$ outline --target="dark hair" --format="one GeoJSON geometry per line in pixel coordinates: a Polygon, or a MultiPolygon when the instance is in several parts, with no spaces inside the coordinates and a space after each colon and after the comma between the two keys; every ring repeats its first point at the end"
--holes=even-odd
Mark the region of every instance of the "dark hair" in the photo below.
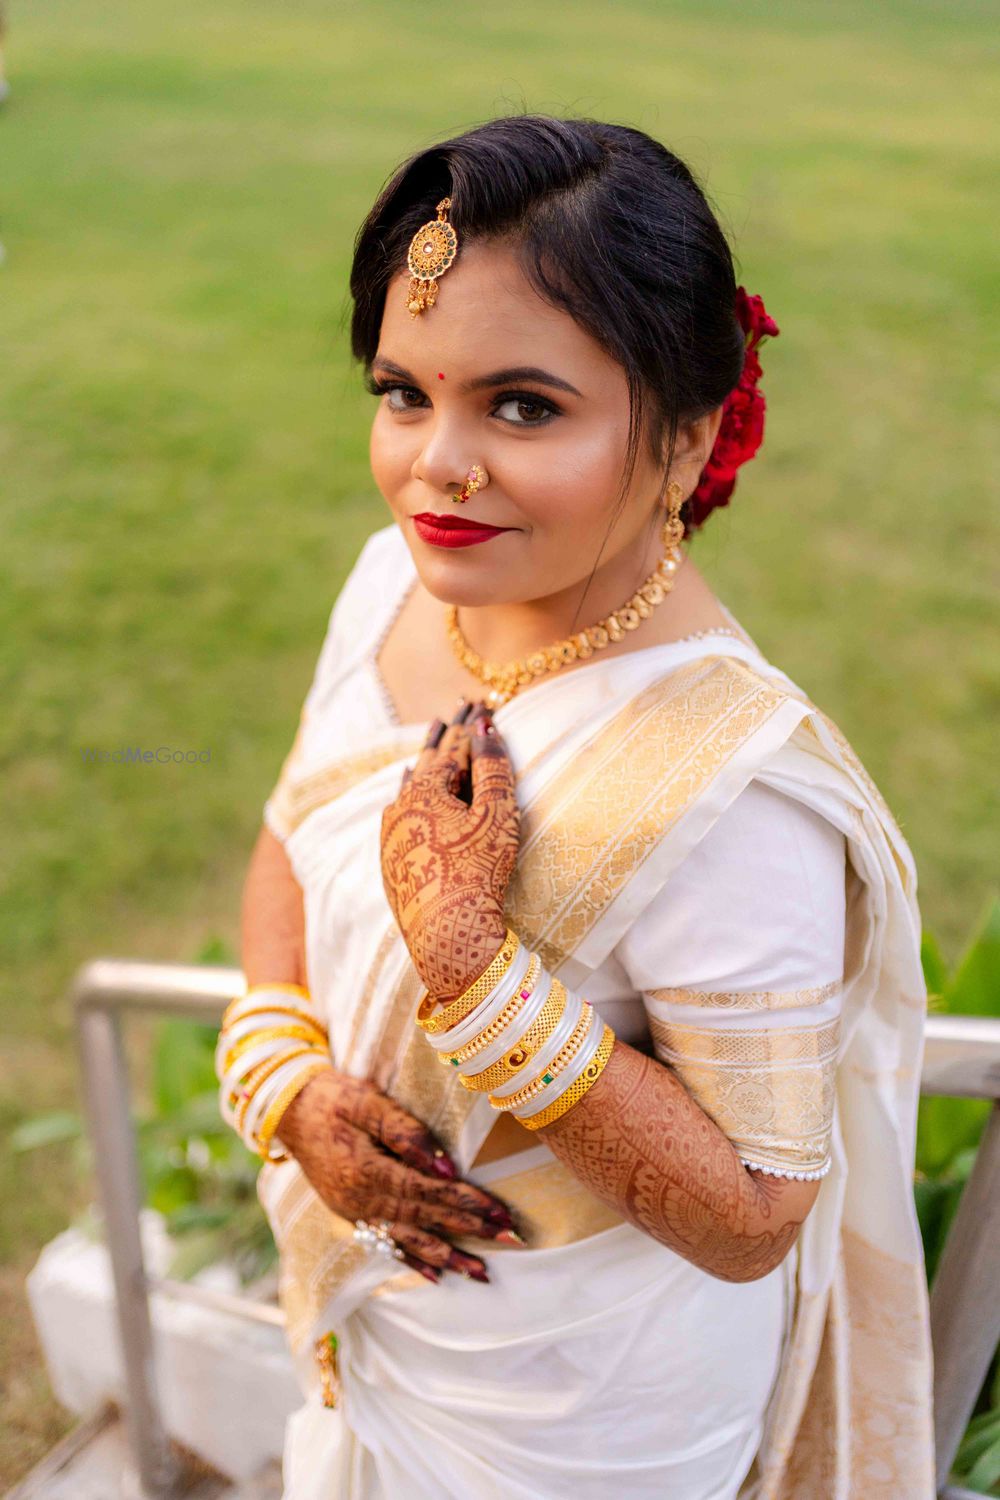
{"type": "MultiPolygon", "coordinates": [[[[654,460],[668,432],[668,460],[672,461],[679,420],[694,420],[719,406],[741,378],[746,339],[735,312],[736,282],[731,247],[689,167],[663,145],[636,128],[593,120],[522,115],[496,118],[411,156],[388,180],[357,234],[350,280],[352,352],[369,377],[378,344],[387,284],[405,266],[409,243],[420,225],[434,217],[439,199],[452,196],[450,218],[462,243],[485,238],[509,241],[530,284],[547,302],[568,312],[624,370],[629,390],[630,421],[620,502],[623,506],[635,468],[644,417],[654,460]]],[[[689,530],[688,501],[680,512],[689,530]]]]}

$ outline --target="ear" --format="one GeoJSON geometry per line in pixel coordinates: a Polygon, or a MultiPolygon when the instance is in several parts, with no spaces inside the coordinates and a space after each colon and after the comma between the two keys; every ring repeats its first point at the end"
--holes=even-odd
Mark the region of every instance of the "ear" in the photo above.
{"type": "MultiPolygon", "coordinates": [[[[678,479],[686,489],[693,489],[712,452],[722,421],[724,405],[720,405],[699,418],[678,422],[671,476],[678,479]]],[[[668,443],[665,435],[663,445],[662,460],[665,466],[668,456],[668,443]]]]}

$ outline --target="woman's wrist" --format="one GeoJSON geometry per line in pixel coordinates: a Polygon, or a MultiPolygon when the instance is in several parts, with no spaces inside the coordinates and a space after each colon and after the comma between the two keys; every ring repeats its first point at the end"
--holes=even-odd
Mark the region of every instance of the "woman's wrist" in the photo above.
{"type": "Polygon", "coordinates": [[[429,997],[439,1006],[446,1006],[468,991],[489,968],[500,952],[506,940],[508,930],[501,918],[495,926],[491,926],[479,939],[480,953],[477,957],[475,967],[470,969],[467,974],[449,984],[447,990],[436,986],[429,997]]]}
{"type": "Polygon", "coordinates": [[[570,991],[541,965],[541,956],[528,950],[513,930],[506,928],[504,943],[491,963],[473,985],[448,1006],[437,1008],[426,995],[417,1010],[416,1021],[443,1064],[455,1068],[464,1087],[485,1092],[496,1111],[509,1113],[530,1129],[541,1128],[570,1109],[598,1079],[613,1050],[615,1034],[590,1003],[570,991]]]}
{"type": "Polygon", "coordinates": [[[329,1119],[338,1093],[340,1080],[343,1075],[332,1065],[311,1079],[289,1104],[283,1115],[276,1134],[282,1145],[297,1157],[318,1137],[320,1126],[329,1119]]]}

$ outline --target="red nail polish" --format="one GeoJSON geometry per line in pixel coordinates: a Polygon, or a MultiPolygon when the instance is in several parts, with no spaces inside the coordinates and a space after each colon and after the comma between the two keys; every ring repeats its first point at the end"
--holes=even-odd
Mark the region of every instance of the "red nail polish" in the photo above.
{"type": "Polygon", "coordinates": [[[432,1170],[441,1177],[452,1180],[457,1176],[456,1168],[448,1157],[435,1155],[431,1164],[432,1170]]]}

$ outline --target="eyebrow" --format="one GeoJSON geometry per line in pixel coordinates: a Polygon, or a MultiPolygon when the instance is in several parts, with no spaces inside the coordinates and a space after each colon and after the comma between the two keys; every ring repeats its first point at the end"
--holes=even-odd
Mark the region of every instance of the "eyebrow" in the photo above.
{"type": "MultiPolygon", "coordinates": [[[[557,376],[538,367],[530,366],[519,366],[496,371],[486,375],[476,377],[460,386],[462,392],[467,393],[520,381],[531,381],[564,391],[579,397],[581,393],[573,385],[557,376]]],[[[380,356],[376,356],[373,363],[392,375],[417,387],[419,383],[409,371],[380,356]]]]}

